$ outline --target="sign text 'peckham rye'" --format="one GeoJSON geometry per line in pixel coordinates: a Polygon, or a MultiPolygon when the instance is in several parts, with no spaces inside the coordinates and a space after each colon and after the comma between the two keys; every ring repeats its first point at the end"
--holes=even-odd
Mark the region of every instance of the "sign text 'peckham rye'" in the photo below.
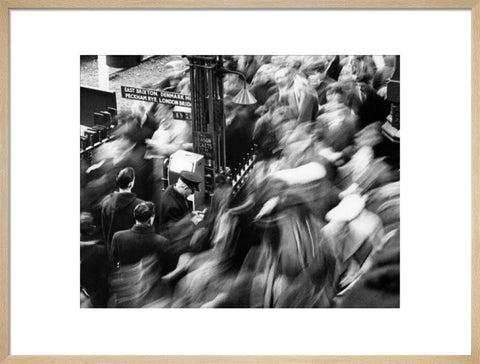
{"type": "Polygon", "coordinates": [[[121,86],[121,97],[133,100],[143,101],[166,104],[175,105],[173,106],[191,107],[191,96],[185,94],[170,92],[158,90],[124,86],[121,86]]]}

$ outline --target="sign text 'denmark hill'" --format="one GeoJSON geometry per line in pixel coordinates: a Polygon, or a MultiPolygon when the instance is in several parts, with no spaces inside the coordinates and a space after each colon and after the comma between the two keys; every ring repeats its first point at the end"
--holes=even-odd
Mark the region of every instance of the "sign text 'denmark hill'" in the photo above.
{"type": "Polygon", "coordinates": [[[134,100],[152,102],[157,103],[168,104],[176,106],[191,107],[191,96],[185,94],[170,92],[158,90],[124,86],[121,86],[121,97],[134,100]]]}

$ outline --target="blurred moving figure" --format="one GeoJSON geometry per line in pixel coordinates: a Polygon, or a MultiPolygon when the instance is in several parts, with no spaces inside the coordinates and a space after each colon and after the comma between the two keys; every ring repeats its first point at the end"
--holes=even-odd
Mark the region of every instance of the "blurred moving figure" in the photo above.
{"type": "Polygon", "coordinates": [[[326,92],[327,103],[321,109],[321,114],[317,119],[314,126],[316,136],[329,148],[321,154],[331,162],[337,164],[341,164],[350,158],[352,152],[352,146],[357,128],[358,119],[355,114],[352,108],[347,106],[347,100],[349,97],[349,87],[338,83],[332,83],[327,87],[326,92]]]}
{"type": "Polygon", "coordinates": [[[237,66],[237,70],[241,72],[245,75],[247,82],[248,83],[252,82],[252,80],[261,65],[258,62],[258,56],[248,55],[244,55],[239,57],[237,66]]]}
{"type": "Polygon", "coordinates": [[[109,307],[114,308],[142,308],[155,303],[157,307],[166,307],[169,303],[171,294],[169,286],[162,281],[160,264],[159,266],[156,254],[143,257],[139,262],[121,267],[112,273],[109,280],[112,294],[109,300],[109,307]]]}
{"type": "Polygon", "coordinates": [[[319,107],[327,103],[327,87],[336,81],[327,75],[327,70],[328,64],[327,59],[321,58],[311,60],[304,67],[303,72],[308,79],[309,84],[316,92],[318,97],[319,107]]]}
{"type": "Polygon", "coordinates": [[[177,60],[173,60],[165,64],[163,71],[163,79],[156,83],[152,85],[153,88],[158,89],[165,91],[176,92],[181,92],[183,93],[185,85],[182,84],[182,80],[186,77],[188,69],[188,65],[185,59],[179,59],[177,60]]]}
{"type": "Polygon", "coordinates": [[[365,272],[351,288],[342,295],[336,298],[335,307],[344,308],[400,308],[400,235],[397,231],[387,242],[383,248],[372,256],[371,263],[365,272]]]}
{"type": "Polygon", "coordinates": [[[351,147],[354,152],[350,160],[338,169],[337,182],[341,189],[346,190],[345,195],[356,190],[357,192],[366,193],[370,190],[374,189],[394,181],[399,178],[398,174],[390,167],[382,157],[376,157],[375,152],[375,146],[379,144],[383,138],[380,129],[380,123],[373,123],[364,128],[355,135],[355,142],[351,147]]]}
{"type": "Polygon", "coordinates": [[[343,290],[362,274],[369,263],[369,258],[383,247],[384,230],[380,218],[375,214],[365,209],[365,204],[366,198],[356,194],[352,194],[347,196],[333,209],[326,215],[329,222],[322,231],[334,250],[338,263],[340,280],[338,283],[339,291],[343,290]]]}
{"type": "Polygon", "coordinates": [[[93,223],[93,216],[89,213],[83,212],[80,216],[80,285],[82,293],[84,299],[89,301],[88,307],[99,308],[103,308],[107,306],[108,296],[108,265],[106,248],[103,241],[93,238],[92,235],[95,230],[93,223]]]}
{"type": "Polygon", "coordinates": [[[290,68],[285,67],[278,70],[275,74],[275,81],[278,87],[278,99],[279,105],[288,106],[292,112],[298,123],[314,121],[318,113],[318,98],[316,94],[308,85],[307,80],[297,75],[295,70],[290,68]]]}

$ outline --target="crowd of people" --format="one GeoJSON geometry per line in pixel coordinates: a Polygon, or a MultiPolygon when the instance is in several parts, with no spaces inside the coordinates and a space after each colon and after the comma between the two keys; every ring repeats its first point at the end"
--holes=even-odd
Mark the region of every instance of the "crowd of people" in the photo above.
{"type": "MultiPolygon", "coordinates": [[[[395,56],[223,56],[223,67],[244,73],[257,103],[253,105],[236,105],[231,100],[243,86],[238,76],[226,74],[224,79],[227,156],[234,167],[250,147],[254,147],[254,165],[240,193],[232,194],[231,179],[224,175],[215,176],[216,187],[208,205],[200,211],[192,211],[187,199],[198,190],[202,178],[185,170],[173,184],[165,186],[166,159],[177,150],[193,150],[190,121],[174,119],[172,106],[133,101],[131,110],[121,110],[117,117],[116,138],[96,149],[91,159],[81,162],[81,307],[243,307],[262,308],[285,307],[399,307],[400,284],[400,184],[399,145],[383,137],[382,127],[391,111],[386,89],[397,65],[395,56]]],[[[189,94],[190,88],[187,61],[183,59],[166,64],[164,79],[140,86],[189,94]]]]}

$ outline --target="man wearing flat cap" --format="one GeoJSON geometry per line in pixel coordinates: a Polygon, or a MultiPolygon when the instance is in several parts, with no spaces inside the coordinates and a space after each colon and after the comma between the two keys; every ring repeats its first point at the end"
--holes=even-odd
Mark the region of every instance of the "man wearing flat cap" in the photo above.
{"type": "MultiPolygon", "coordinates": [[[[178,221],[191,212],[187,199],[191,195],[196,191],[200,191],[198,187],[202,180],[200,176],[188,171],[182,171],[179,178],[175,184],[168,187],[163,195],[160,207],[160,225],[162,226],[169,223],[178,221]]],[[[195,214],[192,218],[193,223],[197,223],[202,220],[195,221],[195,217],[199,218],[195,214]]]]}

